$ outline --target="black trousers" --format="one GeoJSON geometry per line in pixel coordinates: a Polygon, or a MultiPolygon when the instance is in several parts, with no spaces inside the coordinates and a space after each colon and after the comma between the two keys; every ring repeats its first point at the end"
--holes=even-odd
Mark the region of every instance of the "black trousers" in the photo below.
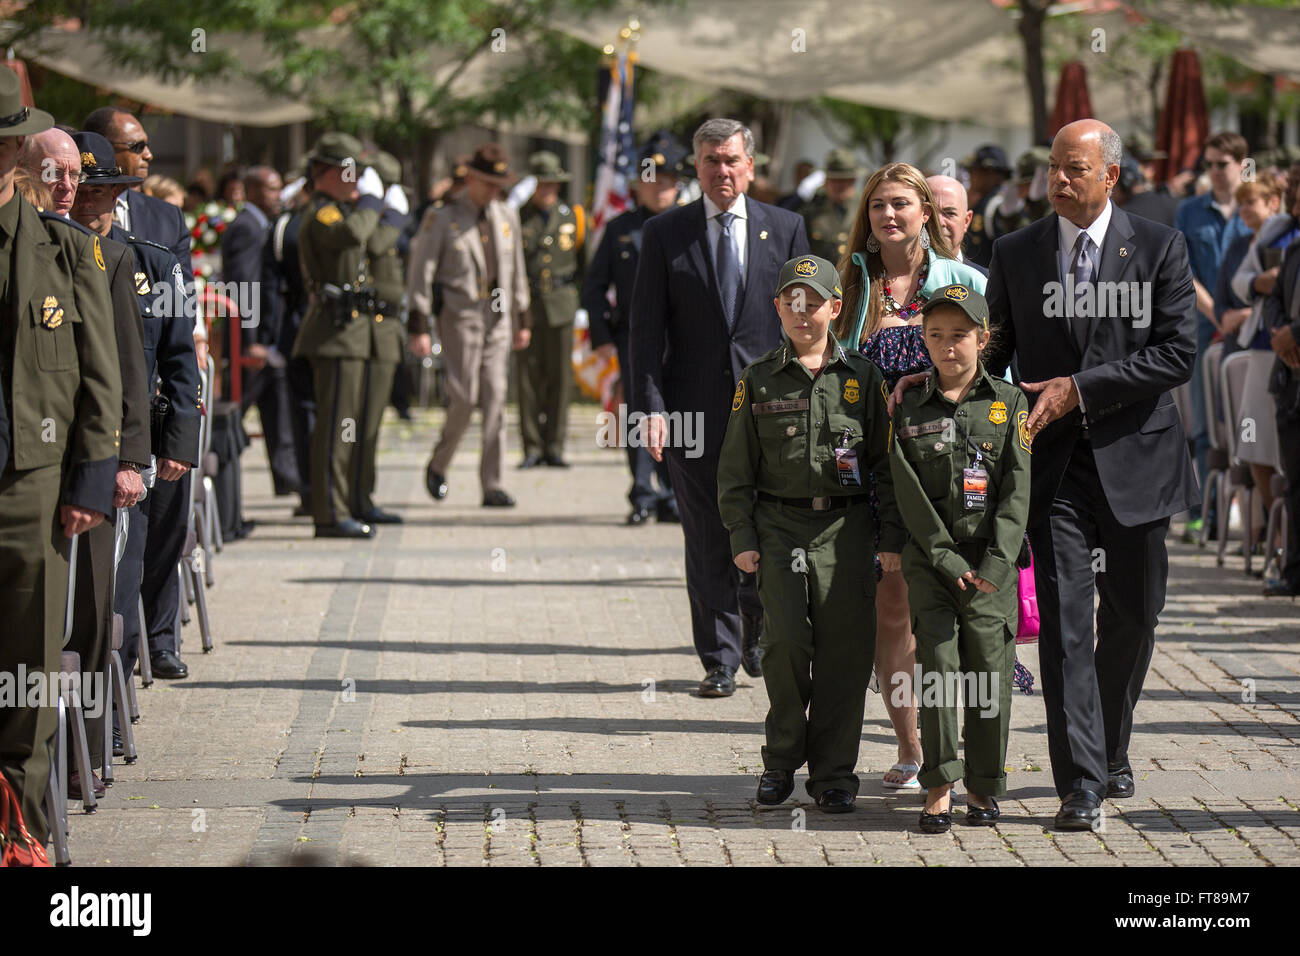
{"type": "Polygon", "coordinates": [[[683,448],[665,448],[664,458],[668,463],[685,539],[685,568],[691,611],[694,646],[705,669],[721,665],[736,669],[740,664],[742,644],[740,614],[761,619],[763,610],[759,599],[755,575],[740,572],[732,560],[729,536],[720,518],[717,500],[718,450],[706,450],[700,458],[686,458],[683,448]]]}
{"type": "Polygon", "coordinates": [[[122,657],[123,673],[132,675],[139,657],[140,643],[138,600],[142,598],[151,651],[155,653],[164,650],[179,651],[178,616],[180,594],[177,566],[186,539],[191,472],[174,482],[158,480],[143,501],[129,510],[128,544],[119,563],[115,608],[124,618],[122,657]]]}
{"type": "Polygon", "coordinates": [[[1109,766],[1127,764],[1133,717],[1154,648],[1154,630],[1165,600],[1168,566],[1165,540],[1169,517],[1131,527],[1119,523],[1110,508],[1098,476],[1090,442],[1079,439],[1047,517],[1029,527],[1041,624],[1039,646],[1050,758],[1055,786],[1060,797],[1085,788],[1105,798],[1109,766]],[[1093,588],[1099,597],[1094,644],[1093,588]]]}
{"type": "Polygon", "coordinates": [[[1300,401],[1296,397],[1296,391],[1300,389],[1300,380],[1296,380],[1287,390],[1277,396],[1278,402],[1277,426],[1279,449],[1283,471],[1287,477],[1287,494],[1288,524],[1286,530],[1286,564],[1282,571],[1282,578],[1294,589],[1300,589],[1300,401]]]}
{"type": "Polygon", "coordinates": [[[251,372],[241,395],[241,414],[254,404],[258,407],[273,482],[274,492],[277,496],[290,494],[300,491],[301,483],[295,452],[288,370],[287,366],[276,368],[267,365],[261,369],[251,372]]]}
{"type": "Polygon", "coordinates": [[[316,408],[311,362],[303,358],[292,358],[286,366],[286,380],[288,392],[289,415],[294,459],[299,480],[299,492],[302,504],[308,509],[311,505],[311,477],[310,460],[311,438],[315,426],[316,408]]]}
{"type": "MultiPolygon", "coordinates": [[[[112,516],[82,535],[78,547],[77,576],[74,600],[74,622],[67,649],[79,653],[82,674],[104,671],[111,642],[111,623],[113,611],[112,578],[115,530],[115,520],[112,516]]],[[[100,705],[102,698],[86,709],[85,719],[92,765],[97,765],[102,757],[104,708],[100,705]]],[[[69,766],[75,768],[69,752],[69,766]]]]}
{"type": "MultiPolygon", "coordinates": [[[[655,462],[647,449],[639,443],[629,442],[626,451],[633,482],[627,498],[635,509],[655,510],[661,503],[666,506],[674,500],[672,481],[667,461],[655,462]],[[658,490],[652,485],[652,475],[658,479],[658,490]]],[[[631,368],[627,330],[624,326],[616,332],[614,337],[620,370],[624,373],[631,368]]],[[[624,378],[624,401],[627,401],[627,382],[624,378]]]]}

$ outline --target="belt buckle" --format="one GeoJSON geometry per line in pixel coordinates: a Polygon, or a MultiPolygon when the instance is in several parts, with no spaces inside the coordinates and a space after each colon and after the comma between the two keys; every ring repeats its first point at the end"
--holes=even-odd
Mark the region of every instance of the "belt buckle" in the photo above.
{"type": "Polygon", "coordinates": [[[814,496],[812,499],[812,508],[816,511],[825,511],[831,509],[831,500],[830,496],[814,496]]]}

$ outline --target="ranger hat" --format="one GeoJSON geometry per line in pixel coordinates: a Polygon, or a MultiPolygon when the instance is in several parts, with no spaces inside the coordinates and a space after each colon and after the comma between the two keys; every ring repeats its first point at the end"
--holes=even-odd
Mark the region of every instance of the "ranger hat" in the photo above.
{"type": "Polygon", "coordinates": [[[361,162],[373,168],[385,185],[389,186],[401,183],[401,163],[391,154],[380,149],[363,155],[361,162]]]}
{"type": "Polygon", "coordinates": [[[856,157],[852,150],[844,148],[835,148],[828,152],[825,163],[825,172],[826,178],[846,179],[856,179],[864,170],[858,165],[856,157]]]}
{"type": "Polygon", "coordinates": [[[467,164],[468,170],[494,182],[505,183],[509,176],[509,169],[507,155],[504,149],[498,143],[486,143],[477,149],[467,164]]]}
{"type": "Polygon", "coordinates": [[[961,309],[971,321],[985,330],[989,330],[989,312],[986,297],[965,284],[951,284],[935,291],[922,308],[922,315],[928,314],[937,308],[950,305],[961,309]]]}
{"type": "Polygon", "coordinates": [[[1038,167],[1045,167],[1049,165],[1051,156],[1050,149],[1044,146],[1033,146],[1020,155],[1016,162],[1015,177],[1018,182],[1025,183],[1032,181],[1038,167]]]}
{"type": "Polygon", "coordinates": [[[54,117],[45,111],[31,107],[24,106],[21,99],[21,83],[16,73],[9,69],[2,69],[0,73],[0,136],[23,136],[39,133],[51,129],[54,125],[54,117]]]}
{"type": "Polygon", "coordinates": [[[826,259],[812,255],[804,255],[792,259],[786,262],[780,272],[776,292],[777,296],[790,285],[805,284],[827,299],[834,298],[842,298],[842,293],[839,275],[835,267],[826,259]]]}
{"type": "Polygon", "coordinates": [[[340,132],[327,132],[320,137],[307,158],[312,161],[337,166],[344,166],[350,163],[357,164],[364,148],[358,139],[348,134],[340,132]]]}
{"type": "Polygon", "coordinates": [[[135,184],[143,182],[143,178],[123,174],[116,162],[114,149],[108,140],[99,133],[80,131],[73,134],[72,138],[80,155],[84,184],[91,185],[135,184]]]}
{"type": "Polygon", "coordinates": [[[564,170],[560,159],[556,154],[550,151],[543,150],[531,154],[529,158],[529,174],[536,178],[538,182],[567,182],[571,180],[571,175],[564,170]]]}

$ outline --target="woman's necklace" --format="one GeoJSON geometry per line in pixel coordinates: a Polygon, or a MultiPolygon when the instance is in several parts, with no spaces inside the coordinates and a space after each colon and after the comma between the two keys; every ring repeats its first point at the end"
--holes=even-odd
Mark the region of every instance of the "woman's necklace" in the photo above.
{"type": "Polygon", "coordinates": [[[922,291],[928,277],[928,257],[921,262],[916,290],[910,302],[905,305],[900,305],[893,297],[888,279],[882,272],[881,278],[884,307],[887,312],[898,315],[901,319],[906,320],[912,316],[918,314],[925,303],[925,299],[922,291]]]}

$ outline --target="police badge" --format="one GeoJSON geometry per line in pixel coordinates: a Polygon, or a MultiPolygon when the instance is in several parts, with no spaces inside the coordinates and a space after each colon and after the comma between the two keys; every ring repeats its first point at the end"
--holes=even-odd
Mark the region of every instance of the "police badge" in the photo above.
{"type": "Polygon", "coordinates": [[[43,301],[41,313],[41,322],[44,327],[51,330],[57,329],[63,323],[64,311],[59,305],[57,298],[53,296],[46,296],[43,301]]]}

